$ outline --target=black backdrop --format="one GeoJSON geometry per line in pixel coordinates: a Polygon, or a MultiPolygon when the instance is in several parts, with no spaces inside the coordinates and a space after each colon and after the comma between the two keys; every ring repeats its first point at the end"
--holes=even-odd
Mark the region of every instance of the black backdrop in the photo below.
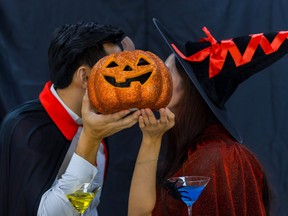
{"type": "MultiPolygon", "coordinates": [[[[0,1],[0,121],[9,110],[26,100],[37,97],[43,85],[48,80],[47,65],[47,52],[50,36],[54,28],[64,23],[86,20],[90,20],[117,25],[126,31],[134,41],[138,49],[150,50],[164,59],[170,52],[153,25],[151,17],[156,17],[172,30],[178,38],[185,40],[196,40],[203,36],[202,27],[206,25],[214,37],[219,40],[253,33],[288,30],[288,1],[284,0],[200,0],[179,0],[175,1],[153,0],[60,0],[24,1],[18,0],[0,1]]],[[[240,86],[228,102],[228,108],[230,112],[232,121],[239,128],[245,143],[259,158],[266,169],[275,192],[274,203],[275,215],[287,215],[287,209],[285,205],[288,199],[288,161],[287,157],[288,149],[288,116],[287,112],[288,106],[287,90],[288,74],[287,75],[288,61],[287,56],[247,81],[240,86]]],[[[107,171],[106,183],[103,189],[103,195],[100,207],[100,215],[125,215],[129,185],[129,181],[133,168],[133,161],[139,146],[139,130],[135,127],[111,137],[109,141],[110,160],[111,165],[107,171]]]]}

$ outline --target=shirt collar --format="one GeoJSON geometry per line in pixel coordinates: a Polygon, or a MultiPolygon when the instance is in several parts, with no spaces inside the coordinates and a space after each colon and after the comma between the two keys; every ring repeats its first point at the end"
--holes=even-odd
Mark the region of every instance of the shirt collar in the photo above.
{"type": "Polygon", "coordinates": [[[72,118],[78,125],[82,125],[82,119],[74,112],[67,106],[59,96],[55,88],[54,89],[54,84],[52,84],[50,88],[51,93],[53,94],[55,98],[59,101],[68,113],[72,118]]]}
{"type": "MultiPolygon", "coordinates": [[[[53,94],[51,90],[52,82],[48,81],[45,85],[39,96],[40,101],[46,111],[53,121],[57,126],[62,133],[68,140],[72,140],[78,129],[78,124],[76,123],[77,119],[78,118],[74,119],[73,118],[72,116],[76,117],[75,116],[70,114],[67,106],[63,106],[63,102],[58,96],[56,90],[56,95],[53,94]],[[57,94],[58,97],[56,97],[57,94]]],[[[71,113],[73,112],[70,109],[71,113]]]]}

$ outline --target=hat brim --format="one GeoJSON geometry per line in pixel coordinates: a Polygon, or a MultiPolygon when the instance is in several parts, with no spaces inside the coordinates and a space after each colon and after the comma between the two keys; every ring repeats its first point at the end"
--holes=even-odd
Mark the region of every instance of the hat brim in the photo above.
{"type": "Polygon", "coordinates": [[[168,32],[168,30],[155,18],[153,18],[153,21],[158,30],[165,41],[169,47],[173,52],[183,67],[188,76],[195,86],[204,100],[208,105],[217,118],[232,136],[235,140],[241,143],[243,142],[241,137],[238,132],[232,125],[228,118],[227,117],[227,113],[225,109],[225,105],[223,108],[220,108],[213,103],[207,95],[195,75],[192,68],[189,64],[188,62],[187,62],[178,55],[173,48],[171,44],[175,44],[177,48],[184,52],[185,48],[185,47],[174,39],[168,32]]]}

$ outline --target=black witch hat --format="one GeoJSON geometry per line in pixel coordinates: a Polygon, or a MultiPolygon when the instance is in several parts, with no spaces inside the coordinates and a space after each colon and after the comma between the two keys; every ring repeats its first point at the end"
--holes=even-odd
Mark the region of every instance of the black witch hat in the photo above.
{"type": "Polygon", "coordinates": [[[207,37],[195,42],[188,41],[184,45],[175,40],[169,32],[155,17],[153,21],[162,36],[168,45],[175,54],[177,58],[203,98],[215,115],[223,125],[238,142],[242,142],[242,139],[227,117],[227,115],[224,104],[233,93],[239,84],[258,72],[274,63],[288,53],[288,31],[282,31],[264,34],[265,33],[256,34],[219,41],[215,40],[206,27],[202,30],[206,33],[207,37]]]}

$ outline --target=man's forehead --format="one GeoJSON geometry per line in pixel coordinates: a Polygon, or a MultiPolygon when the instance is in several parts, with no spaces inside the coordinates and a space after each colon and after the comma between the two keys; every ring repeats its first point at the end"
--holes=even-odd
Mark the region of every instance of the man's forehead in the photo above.
{"type": "Polygon", "coordinates": [[[107,42],[109,43],[105,43],[104,42],[103,47],[107,54],[117,53],[122,51],[118,44],[107,42]]]}
{"type": "Polygon", "coordinates": [[[122,50],[127,50],[131,51],[135,50],[135,46],[133,41],[127,36],[125,36],[121,42],[122,50]]]}
{"type": "Polygon", "coordinates": [[[135,46],[133,41],[127,36],[125,36],[122,40],[116,43],[108,42],[104,43],[103,45],[104,49],[108,54],[117,53],[125,50],[129,50],[130,51],[135,50],[135,46]]]}

